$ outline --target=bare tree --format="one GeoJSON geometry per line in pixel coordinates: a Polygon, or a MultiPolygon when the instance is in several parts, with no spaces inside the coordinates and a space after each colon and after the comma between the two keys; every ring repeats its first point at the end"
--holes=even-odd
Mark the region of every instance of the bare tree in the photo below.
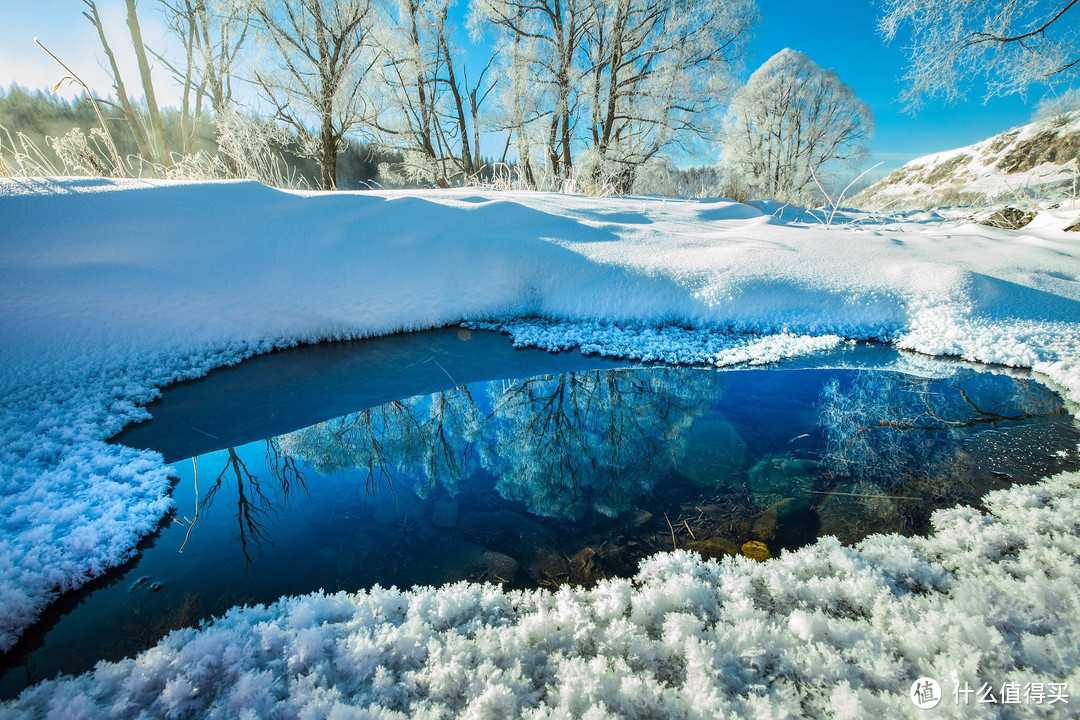
{"type": "Polygon", "coordinates": [[[901,97],[914,110],[926,96],[940,96],[951,101],[963,96],[963,89],[971,80],[981,77],[987,79],[989,95],[1023,92],[1033,83],[1044,82],[1050,84],[1072,81],[1080,67],[1080,0],[885,0],[879,27],[887,41],[893,41],[904,28],[910,29],[909,68],[905,78],[907,86],[901,97]]]}
{"type": "Polygon", "coordinates": [[[832,162],[853,162],[865,156],[867,143],[873,132],[873,113],[833,71],[820,68],[805,54],[784,48],[753,73],[746,85],[735,94],[727,125],[722,135],[725,145],[724,162],[742,177],[753,193],[788,201],[806,201],[812,191],[815,173],[819,175],[823,165],[832,162]]]}
{"type": "Polygon", "coordinates": [[[347,145],[347,136],[359,128],[367,112],[361,83],[374,63],[369,34],[373,17],[371,0],[266,0],[255,7],[259,30],[271,52],[266,65],[260,64],[254,71],[255,80],[275,108],[277,117],[295,128],[302,142],[302,151],[320,164],[323,189],[336,189],[337,156],[347,145]],[[317,130],[310,130],[310,122],[315,122],[317,130]]]}
{"type": "Polygon", "coordinates": [[[146,103],[150,127],[156,151],[155,156],[159,162],[164,163],[168,156],[168,146],[153,85],[146,46],[142,38],[141,27],[137,15],[136,0],[126,0],[127,16],[126,22],[130,32],[133,48],[135,53],[146,103]]]}

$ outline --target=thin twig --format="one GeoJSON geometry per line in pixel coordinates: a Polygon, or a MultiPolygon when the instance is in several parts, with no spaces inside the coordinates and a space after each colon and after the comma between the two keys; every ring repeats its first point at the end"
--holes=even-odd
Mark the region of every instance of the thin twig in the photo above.
{"type": "Polygon", "coordinates": [[[179,550],[181,554],[189,541],[190,535],[195,524],[199,518],[199,508],[200,504],[199,499],[198,481],[197,460],[197,456],[192,458],[194,477],[195,499],[195,517],[189,520],[185,516],[185,520],[188,520],[188,528],[186,533],[184,542],[179,550]]]}
{"type": "Polygon", "coordinates": [[[111,134],[107,126],[98,106],[98,101],[90,90],[89,86],[73,71],[35,37],[34,42],[65,70],[69,73],[68,78],[64,78],[54,87],[54,91],[67,79],[76,83],[84,89],[91,101],[91,105],[108,142],[109,147],[113,155],[114,167],[117,173],[122,173],[124,166],[111,134]]]}
{"type": "MultiPolygon", "coordinates": [[[[819,181],[812,165],[809,169],[811,173],[812,178],[815,184],[831,206],[831,210],[825,210],[823,207],[823,214],[825,218],[824,224],[828,230],[831,226],[836,214],[845,195],[849,189],[865,175],[878,167],[883,163],[879,162],[861,173],[849,183],[841,192],[834,202],[819,181]]],[[[817,219],[808,207],[808,212],[817,219]]]]}
{"type": "Polygon", "coordinates": [[[671,537],[673,545],[673,549],[678,549],[675,534],[675,532],[667,513],[664,511],[663,513],[666,521],[669,527],[671,533],[671,537]]]}

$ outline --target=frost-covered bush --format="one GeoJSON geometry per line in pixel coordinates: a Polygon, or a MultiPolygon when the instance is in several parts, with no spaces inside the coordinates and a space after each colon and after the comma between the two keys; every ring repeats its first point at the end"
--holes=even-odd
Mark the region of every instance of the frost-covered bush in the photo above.
{"type": "Polygon", "coordinates": [[[309,187],[306,179],[298,174],[295,168],[290,167],[281,154],[281,150],[295,140],[284,127],[274,122],[261,119],[256,116],[246,116],[235,109],[227,109],[217,116],[214,121],[218,148],[216,153],[201,151],[172,157],[172,165],[163,171],[168,179],[198,180],[219,179],[244,179],[255,180],[271,187],[299,189],[309,187]]]}
{"type": "Polygon", "coordinates": [[[23,133],[17,131],[14,135],[5,127],[0,124],[0,177],[54,176],[63,174],[30,138],[23,133]]]}
{"type": "Polygon", "coordinates": [[[1073,88],[1058,94],[1048,95],[1038,103],[1034,116],[1034,121],[1041,123],[1052,129],[1058,129],[1068,125],[1080,117],[1080,88],[1073,88]]]}
{"type": "Polygon", "coordinates": [[[632,192],[636,194],[653,195],[664,197],[669,197],[689,195],[677,169],[672,161],[667,158],[655,158],[637,168],[633,179],[632,192]]]}
{"type": "Polygon", "coordinates": [[[810,201],[815,192],[814,172],[820,181],[823,166],[832,163],[850,163],[864,158],[873,129],[873,113],[833,71],[820,68],[806,54],[785,48],[765,62],[735,94],[721,139],[724,146],[722,162],[741,176],[759,197],[801,203],[810,201]]]}
{"type": "Polygon", "coordinates": [[[227,110],[217,117],[215,123],[219,153],[230,173],[229,177],[257,180],[273,187],[295,187],[306,186],[306,182],[290,169],[280,154],[280,149],[292,142],[292,137],[284,127],[276,123],[246,116],[235,110],[227,110]]]}
{"type": "MultiPolygon", "coordinates": [[[[106,176],[113,174],[106,166],[105,162],[88,144],[87,137],[80,128],[74,128],[60,138],[49,138],[49,144],[63,164],[65,175],[106,176]]],[[[91,132],[92,136],[102,133],[100,129],[95,128],[91,132]]]]}

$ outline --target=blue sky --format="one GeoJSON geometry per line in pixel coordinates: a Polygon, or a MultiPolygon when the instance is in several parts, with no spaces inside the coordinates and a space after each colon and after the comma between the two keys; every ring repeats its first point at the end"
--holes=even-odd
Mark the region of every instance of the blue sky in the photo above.
{"type": "MultiPolygon", "coordinates": [[[[1027,121],[1041,94],[1036,90],[1026,100],[1017,96],[996,98],[984,103],[980,88],[973,88],[967,100],[950,105],[932,99],[913,117],[895,102],[906,59],[902,39],[886,47],[876,31],[877,7],[868,0],[758,0],[761,17],[746,65],[746,76],[778,50],[788,46],[806,53],[821,66],[834,69],[874,111],[878,126],[872,146],[873,162],[884,161],[883,171],[920,155],[972,143],[1027,121]]],[[[52,86],[63,73],[32,41],[37,36],[80,73],[97,90],[106,95],[110,89],[107,77],[99,65],[103,58],[93,30],[81,16],[81,0],[0,0],[5,21],[0,27],[0,85],[6,86],[13,81],[34,88],[52,86]]],[[[99,0],[98,4],[124,73],[137,77],[134,58],[125,34],[123,1],[99,0]]],[[[154,47],[165,44],[166,33],[155,2],[144,0],[139,5],[145,40],[154,47]]],[[[175,103],[176,93],[170,90],[167,75],[159,71],[154,82],[162,104],[175,103]]],[[[706,163],[714,161],[716,152],[681,163],[706,163]]],[[[467,2],[459,0],[462,14],[467,2]]]]}
{"type": "Polygon", "coordinates": [[[808,2],[785,0],[758,0],[762,18],[747,64],[750,72],[780,49],[788,47],[805,52],[820,66],[833,69],[873,110],[876,120],[876,132],[872,147],[875,162],[884,161],[883,169],[897,166],[916,156],[969,144],[1028,121],[1041,94],[1036,90],[1025,99],[1018,96],[992,99],[984,103],[984,87],[973,87],[965,100],[950,104],[938,99],[928,101],[914,117],[895,101],[901,89],[900,79],[906,68],[905,42],[901,37],[887,47],[875,29],[879,10],[875,3],[852,0],[815,0],[808,2]]]}

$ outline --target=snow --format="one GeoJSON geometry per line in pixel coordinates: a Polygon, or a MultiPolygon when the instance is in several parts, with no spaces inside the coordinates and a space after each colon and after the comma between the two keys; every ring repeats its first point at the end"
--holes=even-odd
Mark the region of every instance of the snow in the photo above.
{"type": "MultiPolygon", "coordinates": [[[[506,329],[518,343],[658,360],[720,365],[765,362],[829,349],[848,339],[879,339],[922,352],[1035,369],[1080,403],[1080,236],[1061,230],[1078,212],[1042,213],[1024,232],[1007,231],[934,216],[852,217],[830,230],[807,218],[723,201],[684,201],[471,191],[288,194],[251,183],[181,183],[73,179],[3,180],[0,186],[0,647],[6,650],[51,600],[125,560],[168,508],[168,473],[157,454],[103,443],[125,424],[142,418],[158,387],[280,346],[469,322],[506,329]]],[[[931,538],[876,537],[848,549],[827,540],[759,566],[742,560],[708,565],[681,553],[656,557],[635,578],[595,589],[523,594],[470,586],[281,599],[275,606],[235,610],[206,629],[179,631],[137,658],[30,689],[3,713],[35,715],[51,708],[73,717],[191,715],[347,715],[348,704],[371,709],[371,716],[747,716],[907,710],[906,689],[919,674],[999,681],[1025,674],[1078,682],[1078,477],[1066,476],[994,496],[988,515],[968,508],[940,512],[931,538]]]]}

